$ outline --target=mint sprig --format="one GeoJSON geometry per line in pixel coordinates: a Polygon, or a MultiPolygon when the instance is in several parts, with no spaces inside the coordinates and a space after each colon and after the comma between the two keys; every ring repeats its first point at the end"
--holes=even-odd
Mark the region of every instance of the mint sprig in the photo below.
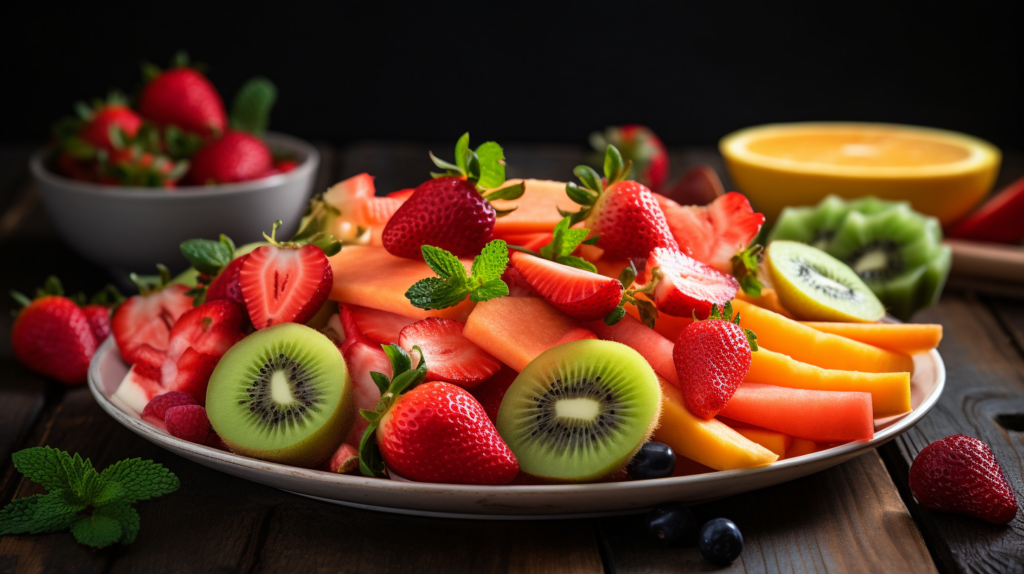
{"type": "Polygon", "coordinates": [[[504,240],[494,240],[487,244],[475,259],[468,275],[462,263],[455,255],[441,248],[425,245],[421,247],[424,261],[438,276],[423,279],[417,282],[408,289],[405,295],[415,307],[427,310],[443,309],[457,305],[469,296],[471,301],[478,302],[509,295],[508,286],[500,279],[509,262],[508,248],[504,240]]]}
{"type": "Polygon", "coordinates": [[[12,457],[16,469],[29,479],[43,486],[49,493],[24,497],[13,501],[0,511],[0,535],[55,532],[70,529],[78,542],[96,548],[106,547],[115,543],[129,544],[135,540],[140,528],[139,516],[131,504],[174,492],[181,486],[178,478],[160,464],[135,458],[115,463],[100,473],[94,469],[90,460],[51,447],[34,447],[14,453],[12,457]]]}
{"type": "MultiPolygon", "coordinates": [[[[432,177],[463,177],[476,184],[476,188],[482,193],[490,188],[495,190],[483,195],[489,201],[500,199],[511,200],[520,198],[526,190],[522,182],[510,185],[500,189],[495,189],[505,183],[505,159],[502,147],[495,142],[485,142],[472,151],[469,146],[469,132],[460,137],[455,146],[455,164],[437,158],[431,151],[429,156],[435,165],[443,170],[442,172],[431,172],[432,177]]],[[[507,210],[496,210],[497,217],[501,217],[512,212],[514,208],[507,210]]]]}
{"type": "Polygon", "coordinates": [[[200,239],[189,239],[180,244],[180,250],[182,254],[196,270],[205,275],[212,277],[216,275],[231,262],[234,256],[235,246],[234,242],[222,233],[218,240],[200,239]]]}
{"type": "Polygon", "coordinates": [[[733,274],[738,281],[743,291],[748,295],[755,297],[760,297],[763,285],[758,278],[758,274],[759,264],[763,256],[763,247],[760,245],[754,245],[732,257],[731,261],[733,268],[733,274]]]}
{"type": "Polygon", "coordinates": [[[416,368],[412,369],[412,359],[406,351],[397,345],[381,345],[390,360],[393,376],[389,379],[385,374],[378,372],[371,372],[371,378],[381,391],[381,398],[374,410],[360,409],[360,414],[370,422],[360,441],[359,448],[359,463],[361,473],[367,476],[384,476],[384,463],[378,446],[375,439],[375,433],[380,421],[401,394],[413,388],[425,379],[427,371],[426,363],[421,349],[417,346],[412,349],[418,351],[420,359],[416,368]]]}

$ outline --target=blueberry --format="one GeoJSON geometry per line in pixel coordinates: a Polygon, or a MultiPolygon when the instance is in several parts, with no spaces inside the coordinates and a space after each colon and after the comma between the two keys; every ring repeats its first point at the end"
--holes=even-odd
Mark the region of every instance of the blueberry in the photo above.
{"type": "Polygon", "coordinates": [[[730,520],[723,518],[716,518],[706,523],[701,529],[698,544],[699,551],[708,561],[720,565],[727,565],[734,561],[741,553],[743,549],[743,537],[737,526],[730,520]]]}
{"type": "Polygon", "coordinates": [[[627,470],[631,478],[635,480],[644,480],[669,477],[673,474],[676,462],[676,456],[673,450],[667,445],[657,442],[646,442],[637,452],[628,465],[627,470]]]}
{"type": "Polygon", "coordinates": [[[677,503],[667,503],[655,507],[648,513],[646,521],[647,527],[652,537],[661,544],[672,547],[680,547],[692,545],[697,537],[697,522],[689,509],[681,504],[677,503]]]}

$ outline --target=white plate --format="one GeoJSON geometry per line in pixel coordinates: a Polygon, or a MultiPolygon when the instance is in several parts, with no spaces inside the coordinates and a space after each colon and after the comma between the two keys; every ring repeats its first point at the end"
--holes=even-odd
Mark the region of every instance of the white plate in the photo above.
{"type": "Polygon", "coordinates": [[[298,468],[253,459],[178,439],[143,421],[133,412],[111,396],[128,370],[110,337],[98,350],[91,363],[88,375],[89,388],[100,406],[120,423],[144,438],[192,461],[242,478],[305,496],[338,504],[404,514],[480,519],[547,519],[636,513],[666,501],[697,503],[718,499],[778,484],[825,470],[890,441],[914,425],[935,405],[945,385],[945,367],[937,351],[915,356],[915,372],[911,380],[913,412],[905,415],[877,421],[873,440],[851,443],[762,467],[643,481],[571,485],[517,486],[476,486],[433,484],[371,478],[298,468]]]}

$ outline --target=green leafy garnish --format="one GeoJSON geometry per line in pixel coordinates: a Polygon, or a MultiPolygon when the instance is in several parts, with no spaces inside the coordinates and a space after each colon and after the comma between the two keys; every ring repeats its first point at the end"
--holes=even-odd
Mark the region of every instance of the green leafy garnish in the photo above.
{"type": "Polygon", "coordinates": [[[632,304],[636,306],[642,322],[647,326],[653,329],[658,315],[657,309],[650,300],[635,297],[639,294],[649,295],[653,290],[656,284],[663,276],[660,268],[654,268],[651,272],[651,280],[643,285],[634,288],[630,288],[638,274],[634,264],[630,262],[628,266],[620,273],[619,280],[624,290],[623,296],[618,306],[605,316],[604,320],[605,324],[611,326],[620,321],[626,315],[625,304],[632,304]]]}
{"type": "MultiPolygon", "coordinates": [[[[739,326],[741,320],[740,313],[736,313],[735,317],[733,317],[733,310],[730,302],[726,302],[724,306],[720,307],[716,304],[712,304],[711,312],[708,319],[715,319],[722,320],[733,323],[739,326]]],[[[752,352],[758,352],[757,338],[755,333],[749,329],[743,328],[744,333],[752,352]]],[[[700,321],[694,311],[693,318],[695,322],[700,321]]]]}
{"type": "Polygon", "coordinates": [[[540,249],[540,253],[518,246],[509,246],[509,248],[563,264],[572,267],[597,273],[597,267],[585,259],[572,255],[579,245],[585,243],[593,245],[597,238],[587,239],[590,229],[574,229],[570,227],[571,217],[566,216],[554,227],[552,241],[540,249]]]}
{"type": "Polygon", "coordinates": [[[171,276],[170,271],[164,264],[157,264],[158,275],[139,275],[133,272],[129,276],[130,280],[135,284],[138,289],[140,294],[145,295],[163,288],[171,282],[171,276]]]}
{"type": "MultiPolygon", "coordinates": [[[[430,156],[433,163],[444,171],[430,173],[435,178],[452,176],[465,178],[474,183],[481,193],[491,189],[495,189],[483,196],[489,201],[500,199],[511,200],[520,198],[526,190],[522,182],[498,189],[505,181],[505,160],[502,147],[495,142],[486,142],[473,150],[469,148],[469,132],[460,137],[455,146],[455,164],[437,158],[431,151],[430,156]]],[[[497,217],[501,217],[512,212],[515,208],[507,210],[496,210],[497,217]]]]}
{"type": "Polygon", "coordinates": [[[566,192],[570,199],[581,206],[580,210],[574,213],[558,208],[561,215],[571,217],[570,226],[586,219],[598,198],[605,188],[626,178],[633,166],[630,161],[624,161],[618,149],[612,145],[607,145],[603,164],[604,180],[592,167],[585,165],[579,165],[574,169],[574,173],[580,181],[582,186],[573,182],[566,183],[566,192]]]}
{"type": "Polygon", "coordinates": [[[221,234],[219,240],[197,239],[187,240],[180,244],[180,250],[182,254],[196,270],[203,274],[211,277],[217,274],[232,261],[235,249],[233,241],[225,235],[221,234]]]}
{"type": "Polygon", "coordinates": [[[754,245],[732,257],[731,261],[733,268],[733,274],[739,283],[745,294],[755,297],[760,297],[763,286],[757,276],[760,262],[763,256],[763,247],[760,245],[754,245]]]}
{"type": "Polygon", "coordinates": [[[231,108],[230,117],[230,126],[234,129],[248,132],[260,136],[265,133],[269,122],[269,115],[277,97],[277,89],[271,81],[263,77],[256,77],[247,81],[237,92],[231,108]]]}
{"type": "Polygon", "coordinates": [[[359,448],[359,464],[361,473],[367,476],[384,476],[384,463],[375,439],[375,433],[381,419],[401,394],[413,388],[424,380],[427,372],[426,363],[421,349],[417,346],[412,348],[419,353],[420,360],[416,368],[412,369],[412,359],[406,351],[397,345],[381,345],[390,360],[393,375],[390,379],[383,373],[371,372],[371,377],[381,392],[381,398],[374,410],[360,409],[360,414],[370,422],[360,441],[359,448]]]}
{"type": "Polygon", "coordinates": [[[278,241],[276,238],[276,232],[283,223],[282,220],[276,220],[272,226],[272,230],[271,235],[263,234],[264,239],[272,245],[281,248],[296,248],[306,245],[313,245],[319,248],[329,257],[338,253],[342,248],[342,243],[334,238],[333,235],[324,231],[319,231],[312,227],[302,229],[288,241],[278,241]]]}
{"type": "Polygon", "coordinates": [[[160,464],[135,458],[116,463],[98,473],[88,459],[49,447],[33,447],[12,454],[15,468],[27,478],[43,486],[49,493],[15,499],[0,511],[0,535],[55,532],[70,529],[78,542],[97,549],[116,543],[129,544],[135,540],[140,528],[139,516],[131,504],[174,492],[181,486],[178,478],[160,464]]]}
{"type": "Polygon", "coordinates": [[[468,275],[461,261],[453,254],[443,249],[427,245],[420,247],[424,260],[437,275],[418,281],[408,289],[405,295],[415,307],[427,310],[443,309],[457,305],[469,296],[471,301],[478,302],[509,295],[508,286],[500,279],[509,262],[508,248],[504,240],[494,240],[487,244],[473,262],[471,271],[468,275]]]}

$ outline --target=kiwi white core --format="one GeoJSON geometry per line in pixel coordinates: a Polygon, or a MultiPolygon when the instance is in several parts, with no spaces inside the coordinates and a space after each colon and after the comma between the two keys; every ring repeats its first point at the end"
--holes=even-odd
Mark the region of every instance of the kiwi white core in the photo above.
{"type": "Polygon", "coordinates": [[[275,370],[271,377],[270,385],[271,397],[273,401],[281,405],[287,405],[295,401],[287,376],[283,370],[275,370]]]}
{"type": "Polygon", "coordinates": [[[593,420],[597,418],[599,414],[601,406],[599,402],[589,399],[578,398],[574,399],[567,399],[556,402],[555,407],[555,413],[558,418],[575,419],[587,421],[593,420]]]}

